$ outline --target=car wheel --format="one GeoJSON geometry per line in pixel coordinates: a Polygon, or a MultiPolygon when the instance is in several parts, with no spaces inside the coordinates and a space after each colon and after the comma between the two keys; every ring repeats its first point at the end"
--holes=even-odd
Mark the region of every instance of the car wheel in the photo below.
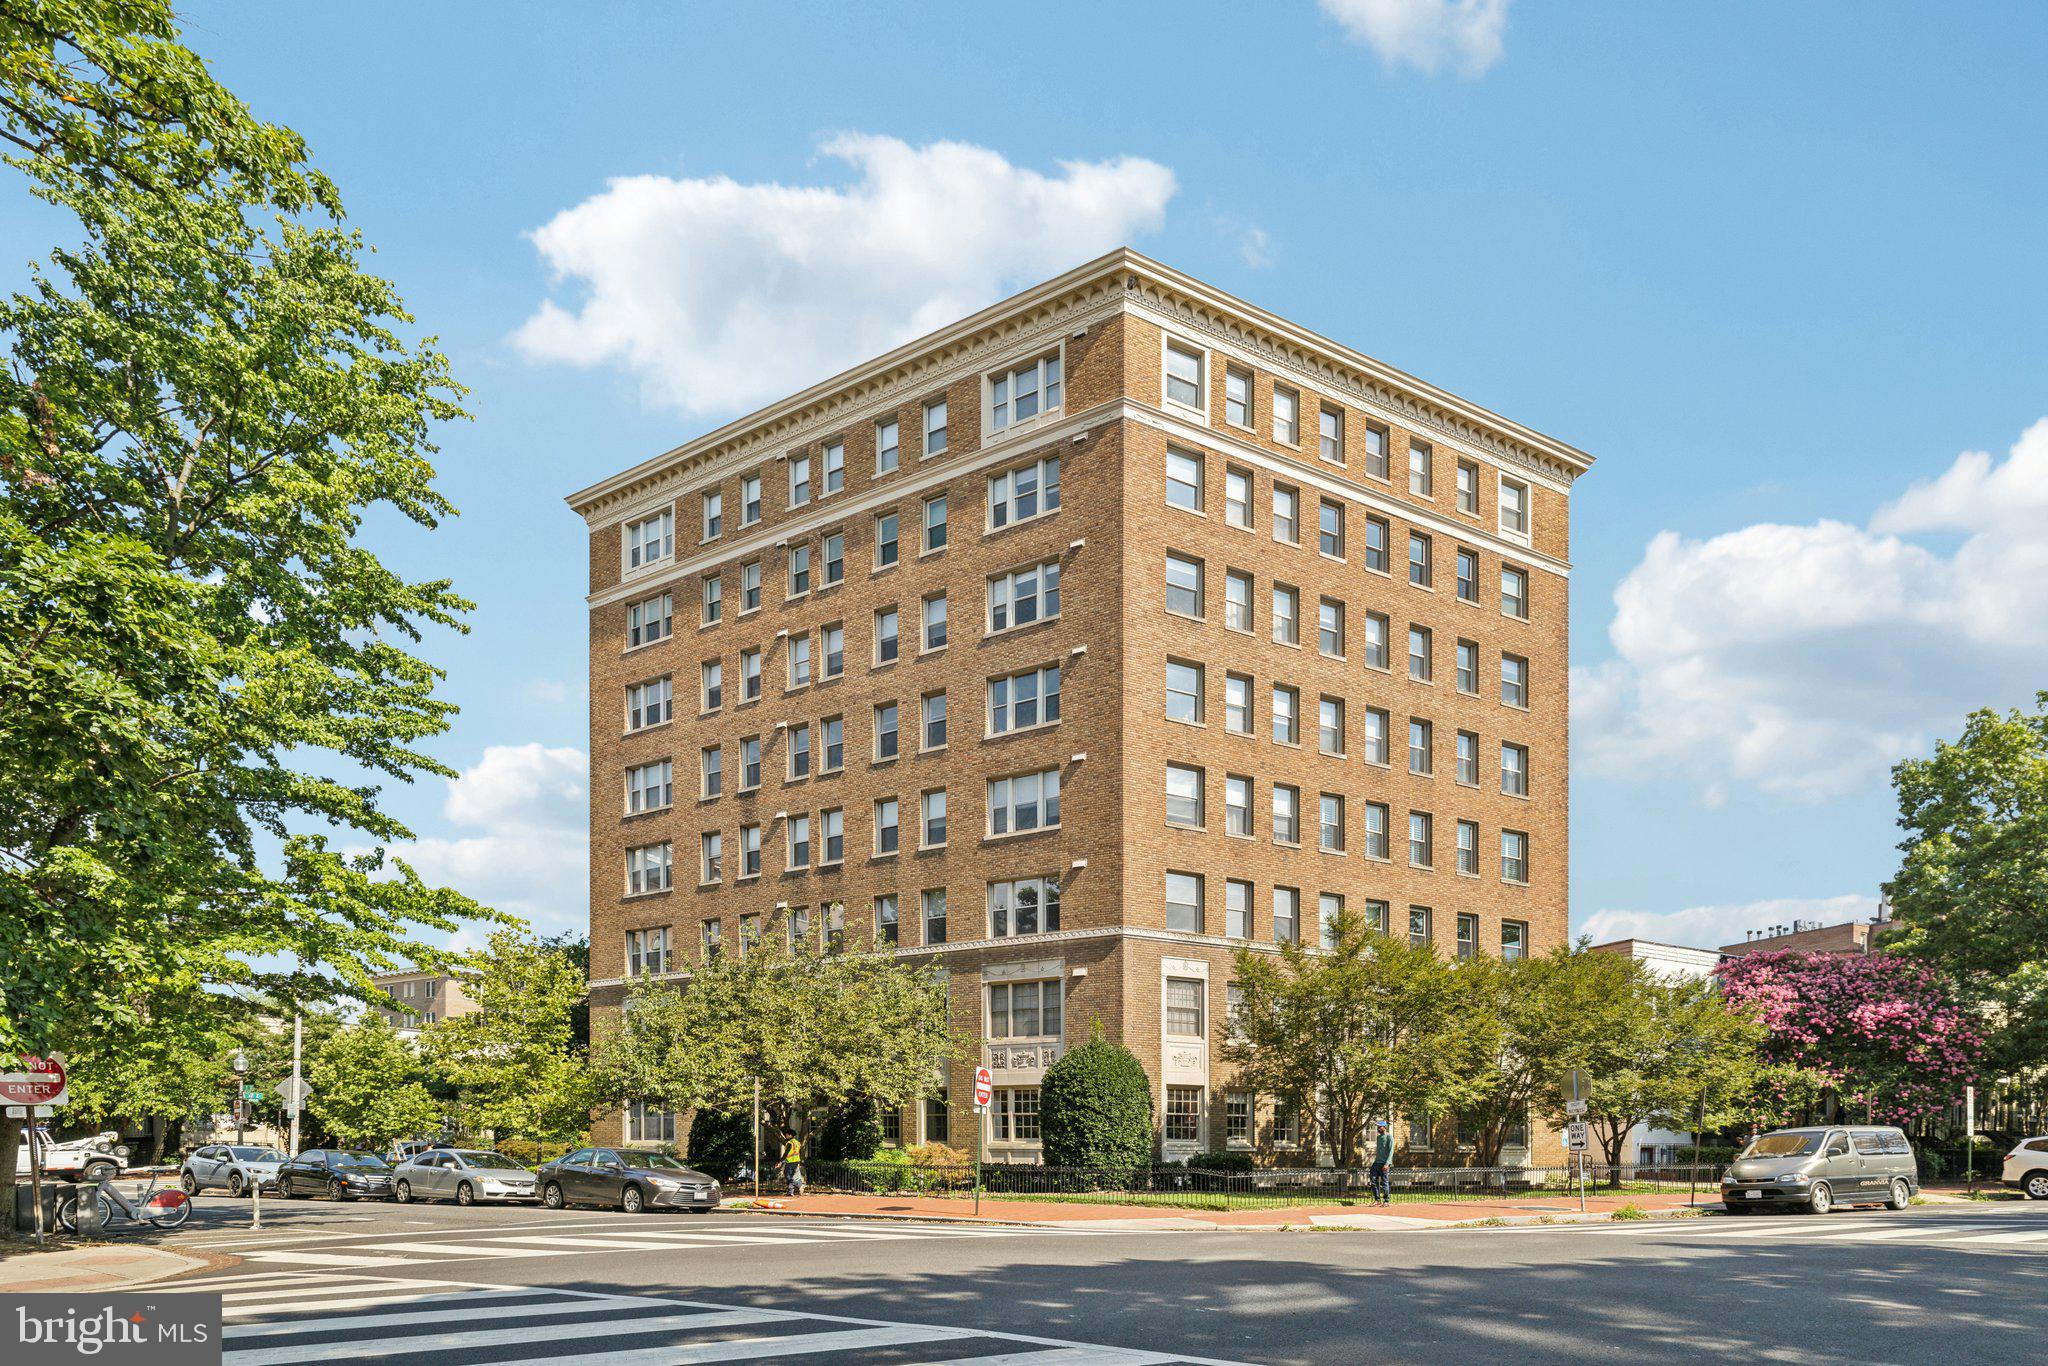
{"type": "Polygon", "coordinates": [[[644,1198],[641,1189],[636,1185],[629,1184],[622,1190],[621,1201],[621,1208],[625,1213],[636,1214],[643,1212],[644,1206],[644,1198]]]}
{"type": "Polygon", "coordinates": [[[180,1187],[187,1196],[195,1196],[199,1190],[199,1185],[192,1172],[186,1171],[180,1177],[180,1187]]]}
{"type": "Polygon", "coordinates": [[[239,1197],[246,1193],[246,1183],[242,1174],[238,1171],[230,1173],[227,1189],[230,1196],[239,1197]]]}
{"type": "Polygon", "coordinates": [[[2023,1179],[2022,1190],[2029,1199],[2040,1200],[2048,1200],[2048,1171],[2037,1171],[2029,1174],[2023,1179]]]}
{"type": "Polygon", "coordinates": [[[475,1202],[475,1193],[471,1182],[464,1181],[458,1185],[456,1193],[456,1203],[461,1206],[472,1206],[475,1202]]]}
{"type": "Polygon", "coordinates": [[[413,1194],[409,1181],[401,1180],[396,1183],[394,1195],[398,1204],[410,1204],[413,1200],[413,1194]]]}
{"type": "Polygon", "coordinates": [[[116,1169],[113,1164],[105,1162],[95,1162],[87,1165],[84,1170],[83,1177],[86,1182],[94,1184],[111,1179],[116,1175],[116,1169]]]}
{"type": "Polygon", "coordinates": [[[1885,1203],[1887,1209],[1902,1210],[1909,1206],[1911,1199],[1910,1185],[1903,1179],[1894,1179],[1890,1185],[1888,1198],[1885,1203]]]}
{"type": "Polygon", "coordinates": [[[347,1201],[348,1195],[346,1185],[341,1179],[337,1178],[330,1181],[329,1190],[330,1198],[338,1202],[347,1201]]]}
{"type": "Polygon", "coordinates": [[[1811,1213],[1818,1215],[1826,1215],[1834,1208],[1834,1199],[1831,1189],[1826,1182],[1817,1182],[1811,1188],[1808,1206],[1811,1213]]]}
{"type": "Polygon", "coordinates": [[[542,1192],[542,1202],[545,1207],[551,1210],[561,1210],[566,1206],[563,1191],[559,1184],[552,1182],[544,1184],[542,1192]]]}

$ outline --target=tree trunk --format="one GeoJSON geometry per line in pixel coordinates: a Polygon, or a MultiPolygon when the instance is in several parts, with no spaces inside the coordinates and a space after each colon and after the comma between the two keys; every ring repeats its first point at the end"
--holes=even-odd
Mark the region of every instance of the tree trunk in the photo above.
{"type": "Polygon", "coordinates": [[[16,1160],[18,1150],[22,1147],[25,1122],[0,1114],[0,1192],[4,1192],[6,1203],[5,1208],[0,1210],[0,1237],[12,1237],[14,1233],[15,1208],[14,1193],[17,1175],[16,1160]]]}

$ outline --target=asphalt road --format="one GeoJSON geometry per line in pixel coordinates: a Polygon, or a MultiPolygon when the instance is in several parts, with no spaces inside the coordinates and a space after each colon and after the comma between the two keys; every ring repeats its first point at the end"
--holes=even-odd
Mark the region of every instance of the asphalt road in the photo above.
{"type": "Polygon", "coordinates": [[[436,1363],[568,1362],[605,1366],[794,1355],[820,1362],[1144,1363],[1195,1360],[1255,1362],[1526,1361],[1722,1356],[1789,1362],[2039,1362],[2048,1352],[2048,1204],[2002,1204],[1574,1226],[1359,1232],[1092,1232],[829,1221],[742,1214],[690,1215],[265,1201],[265,1230],[249,1232],[247,1203],[213,1195],[166,1245],[236,1253],[242,1265],[196,1282],[228,1293],[231,1366],[431,1354],[436,1363]]]}

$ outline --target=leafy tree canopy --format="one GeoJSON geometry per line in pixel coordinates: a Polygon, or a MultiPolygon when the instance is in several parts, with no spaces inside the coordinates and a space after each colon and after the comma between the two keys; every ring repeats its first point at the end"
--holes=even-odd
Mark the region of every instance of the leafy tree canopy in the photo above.
{"type": "Polygon", "coordinates": [[[595,1096],[585,1053],[576,1046],[577,1023],[588,993],[586,960],[562,941],[536,940],[509,930],[492,933],[487,949],[473,957],[460,973],[463,988],[479,1009],[433,1023],[422,1032],[422,1048],[436,1077],[459,1098],[468,1127],[545,1144],[568,1139],[586,1130],[595,1096]]]}
{"type": "Polygon", "coordinates": [[[439,1132],[442,1110],[424,1086],[421,1062],[410,1046],[376,1016],[341,1029],[327,1038],[305,1067],[310,1090],[306,1106],[339,1144],[380,1150],[399,1140],[439,1132]]]}

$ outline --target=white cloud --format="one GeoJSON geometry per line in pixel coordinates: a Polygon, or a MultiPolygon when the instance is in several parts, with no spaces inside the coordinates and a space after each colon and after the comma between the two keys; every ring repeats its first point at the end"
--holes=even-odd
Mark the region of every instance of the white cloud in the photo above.
{"type": "Polygon", "coordinates": [[[1496,64],[1505,52],[1503,40],[1510,0],[1320,0],[1321,10],[1343,27],[1350,37],[1371,46],[1389,66],[1407,65],[1428,74],[1449,68],[1475,78],[1496,64]]]}
{"type": "Polygon", "coordinates": [[[543,704],[556,705],[569,701],[573,685],[563,679],[535,679],[522,685],[522,690],[529,699],[543,704]]]}
{"type": "Polygon", "coordinates": [[[395,851],[431,883],[450,887],[486,905],[521,916],[543,934],[587,927],[588,885],[588,764],[581,749],[532,744],[488,747],[475,765],[450,783],[441,813],[451,825],[477,832],[454,838],[427,838],[395,851]]]}
{"type": "Polygon", "coordinates": [[[1596,945],[1630,937],[1686,947],[1709,948],[1740,942],[1747,932],[1804,920],[1829,925],[1872,918],[1878,906],[1876,896],[1852,893],[1832,897],[1769,899],[1745,903],[1695,906],[1663,914],[1628,910],[1605,910],[1587,916],[1574,933],[1589,936],[1596,945]]]}
{"type": "Polygon", "coordinates": [[[1244,231],[1240,240],[1240,255],[1247,265],[1255,269],[1267,269],[1273,265],[1270,237],[1267,230],[1253,225],[1244,231]]]}
{"type": "Polygon", "coordinates": [[[530,235],[556,278],[576,290],[576,302],[545,301],[517,332],[513,341],[529,358],[586,366],[618,363],[637,375],[650,402],[694,413],[729,412],[780,396],[994,302],[1008,291],[1067,269],[1160,225],[1176,182],[1169,168],[1141,158],[1062,162],[1057,176],[1027,169],[986,148],[950,141],[914,147],[892,137],[847,134],[825,142],[820,152],[855,168],[848,185],[790,185],[648,175],[615,179],[600,193],[564,211],[530,235]]]}
{"type": "Polygon", "coordinates": [[[2048,545],[2040,514],[2048,508],[2048,419],[2026,430],[2003,463],[1982,452],[1964,452],[1944,474],[1879,510],[1867,528],[1834,521],[1799,526],[1757,524],[1701,541],[1661,532],[1617,590],[1610,635],[1618,660],[1574,674],[1574,729],[1581,753],[1596,772],[1623,778],[1681,774],[1699,783],[1708,802],[1724,799],[1733,783],[1800,800],[1830,799],[1881,779],[1891,764],[1958,730],[1962,715],[1972,707],[2026,702],[2042,681],[2048,653],[2048,545]],[[1950,548],[1933,548],[1907,537],[1930,532],[1961,534],[1950,548]]]}

